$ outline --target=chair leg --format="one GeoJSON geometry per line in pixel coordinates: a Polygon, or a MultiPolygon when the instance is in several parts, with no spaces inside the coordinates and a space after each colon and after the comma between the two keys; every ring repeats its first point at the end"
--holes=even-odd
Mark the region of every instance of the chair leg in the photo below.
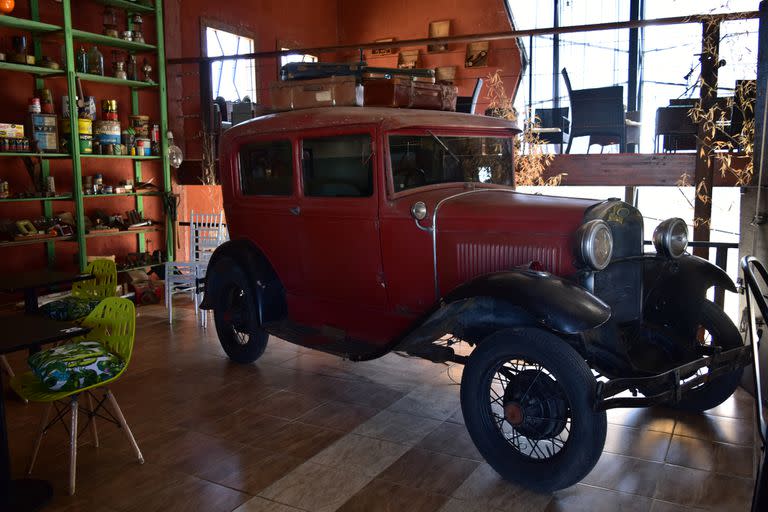
{"type": "Polygon", "coordinates": [[[568,154],[570,153],[572,143],[573,139],[573,137],[572,135],[569,139],[566,149],[565,153],[568,154]]]}
{"type": "Polygon", "coordinates": [[[99,444],[98,430],[97,430],[95,410],[93,404],[93,399],[90,393],[88,395],[88,401],[90,413],[89,419],[91,426],[94,442],[94,446],[98,449],[100,442],[99,444]]]}
{"type": "Polygon", "coordinates": [[[27,469],[27,475],[31,474],[37,458],[42,441],[43,437],[46,433],[51,410],[53,407],[53,403],[49,402],[45,409],[40,426],[39,432],[33,449],[32,456],[27,469]]]}
{"type": "Polygon", "coordinates": [[[4,355],[0,355],[0,370],[5,371],[10,378],[14,378],[15,374],[12,368],[8,362],[6,357],[4,355]]]}
{"type": "Polygon", "coordinates": [[[144,458],[134,437],[115,398],[110,389],[106,393],[109,401],[120,424],[121,428],[123,428],[135,453],[140,464],[144,464],[144,458]]]}
{"type": "Polygon", "coordinates": [[[70,461],[69,484],[69,495],[74,495],[75,492],[76,476],[77,444],[78,428],[78,395],[73,395],[70,405],[71,413],[70,438],[70,461]]]}

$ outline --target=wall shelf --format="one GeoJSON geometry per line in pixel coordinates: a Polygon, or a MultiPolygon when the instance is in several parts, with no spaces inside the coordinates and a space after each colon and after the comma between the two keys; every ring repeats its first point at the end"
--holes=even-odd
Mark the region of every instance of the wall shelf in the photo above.
{"type": "Polygon", "coordinates": [[[162,194],[158,192],[137,193],[133,193],[105,194],[97,194],[83,195],[83,199],[111,198],[112,197],[134,197],[157,196],[161,196],[162,194]]]}
{"type": "Polygon", "coordinates": [[[0,152],[0,157],[32,157],[46,159],[52,159],[71,158],[71,155],[64,153],[45,153],[23,152],[0,152]]]}
{"type": "Polygon", "coordinates": [[[45,197],[36,197],[14,198],[0,198],[0,203],[21,202],[47,201],[55,201],[72,200],[72,195],[59,195],[61,196],[45,197]]]}
{"type": "Polygon", "coordinates": [[[160,160],[163,158],[159,156],[143,156],[121,155],[109,155],[87,154],[82,154],[81,157],[84,158],[95,158],[118,159],[126,159],[143,161],[152,160],[160,160]]]}
{"type": "Polygon", "coordinates": [[[103,76],[77,72],[76,76],[84,81],[129,87],[135,89],[158,88],[158,83],[151,83],[140,81],[120,79],[108,76],[103,76]]]}
{"type": "Polygon", "coordinates": [[[127,12],[150,13],[154,13],[155,9],[154,5],[145,5],[149,2],[141,3],[137,1],[117,0],[94,0],[95,2],[103,5],[107,5],[119,8],[124,10],[127,12]]]}
{"type": "Polygon", "coordinates": [[[93,44],[115,48],[119,48],[135,52],[153,52],[157,51],[157,46],[148,44],[125,40],[101,34],[93,33],[77,29],[72,29],[72,37],[75,41],[92,43],[93,44]]]}
{"type": "Polygon", "coordinates": [[[63,76],[65,73],[62,69],[56,70],[40,66],[36,66],[3,61],[0,64],[0,71],[8,71],[26,73],[37,76],[53,76],[58,75],[63,76]]]}
{"type": "Polygon", "coordinates": [[[7,247],[14,247],[27,245],[40,244],[49,242],[64,241],[68,241],[75,240],[70,236],[61,236],[57,237],[43,238],[38,238],[30,240],[8,241],[0,242],[0,248],[7,247]]]}
{"type": "Polygon", "coordinates": [[[93,231],[85,234],[85,238],[92,238],[113,236],[132,235],[137,235],[163,231],[161,228],[155,227],[149,227],[145,229],[125,230],[113,232],[114,231],[100,233],[99,231],[93,232],[93,231]]]}
{"type": "Polygon", "coordinates": [[[62,30],[62,27],[55,25],[27,19],[13,17],[6,15],[0,15],[0,27],[26,31],[34,33],[48,33],[62,30]]]}

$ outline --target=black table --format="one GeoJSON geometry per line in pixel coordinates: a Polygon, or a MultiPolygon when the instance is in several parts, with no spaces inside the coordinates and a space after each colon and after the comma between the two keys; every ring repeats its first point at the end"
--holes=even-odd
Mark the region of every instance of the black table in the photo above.
{"type": "MultiPolygon", "coordinates": [[[[37,510],[47,503],[52,498],[52,487],[48,481],[29,479],[11,480],[10,460],[2,380],[2,372],[0,372],[0,512],[25,512],[37,510]]],[[[14,315],[0,317],[0,355],[26,349],[33,349],[43,344],[64,340],[87,333],[89,329],[35,315],[14,315]]]]}
{"type": "Polygon", "coordinates": [[[28,313],[35,313],[38,309],[38,290],[42,288],[70,283],[89,279],[93,279],[94,275],[69,272],[42,270],[39,271],[12,273],[0,276],[0,291],[9,293],[24,292],[25,300],[25,311],[28,313]]]}

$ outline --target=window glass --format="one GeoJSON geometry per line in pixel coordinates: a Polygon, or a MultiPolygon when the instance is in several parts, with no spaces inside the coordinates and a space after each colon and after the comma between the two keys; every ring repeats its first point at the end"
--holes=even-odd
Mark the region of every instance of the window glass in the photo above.
{"type": "Polygon", "coordinates": [[[287,196],[292,194],[292,181],[293,171],[291,142],[287,140],[275,140],[250,143],[241,147],[239,156],[241,189],[243,195],[270,195],[287,196]]]}
{"type": "MultiPolygon", "coordinates": [[[[256,64],[254,59],[235,59],[231,60],[215,61],[211,65],[212,98],[222,97],[228,101],[241,100],[247,96],[252,102],[257,102],[256,79],[256,64]]],[[[211,27],[206,27],[206,56],[211,57],[254,53],[254,43],[253,39],[211,27]]]]}
{"type": "Polygon", "coordinates": [[[370,197],[373,192],[373,169],[371,139],[369,134],[356,134],[321,138],[307,139],[303,141],[302,163],[305,195],[319,197],[370,197]]]}
{"type": "Polygon", "coordinates": [[[389,140],[391,165],[395,192],[428,185],[452,182],[470,182],[513,185],[513,174],[512,139],[505,137],[495,137],[441,136],[430,135],[413,135],[391,136],[389,140]]]}

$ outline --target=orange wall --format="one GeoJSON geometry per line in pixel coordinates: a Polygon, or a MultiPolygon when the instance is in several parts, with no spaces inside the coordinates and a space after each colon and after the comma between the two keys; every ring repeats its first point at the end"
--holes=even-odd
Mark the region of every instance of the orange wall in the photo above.
{"type": "MultiPolygon", "coordinates": [[[[504,0],[446,0],[427,2],[417,2],[405,0],[339,0],[339,44],[350,44],[373,41],[386,38],[402,40],[428,37],[428,26],[431,21],[451,20],[451,35],[462,35],[509,31],[511,27],[504,5],[504,0]]],[[[459,95],[470,96],[478,77],[483,77],[500,68],[507,95],[511,96],[519,77],[521,65],[519,52],[514,40],[490,42],[487,68],[465,68],[466,43],[448,45],[448,51],[439,53],[428,53],[426,46],[421,47],[421,67],[432,68],[439,66],[457,66],[456,83],[459,88],[459,95]]],[[[397,65],[397,55],[387,56],[375,56],[366,51],[366,59],[372,65],[392,67],[397,65]]],[[[482,114],[487,104],[486,93],[487,89],[484,85],[477,111],[482,114]]]]}

